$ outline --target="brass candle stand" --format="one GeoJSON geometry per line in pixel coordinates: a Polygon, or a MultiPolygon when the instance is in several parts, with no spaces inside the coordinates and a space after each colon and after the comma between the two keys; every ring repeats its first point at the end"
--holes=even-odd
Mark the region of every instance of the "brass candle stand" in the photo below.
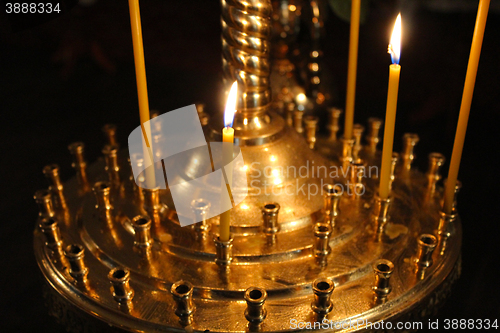
{"type": "MultiPolygon", "coordinates": [[[[391,331],[398,322],[414,324],[408,331],[426,327],[426,317],[436,313],[460,272],[460,252],[462,232],[459,216],[440,214],[442,195],[439,172],[442,161],[440,155],[431,154],[429,171],[426,175],[412,168],[413,148],[418,141],[416,135],[405,135],[402,158],[393,160],[392,192],[389,199],[381,200],[377,195],[380,153],[377,149],[381,122],[375,118],[368,121],[366,143],[362,140],[364,127],[356,126],[355,140],[337,138],[339,110],[332,109],[327,137],[316,137],[317,119],[304,117],[287,124],[288,106],[272,107],[270,80],[270,19],[272,8],[270,1],[222,0],[223,65],[228,81],[237,80],[241,88],[235,122],[235,142],[240,145],[247,171],[248,195],[242,203],[232,209],[230,241],[223,242],[218,239],[219,217],[205,218],[210,206],[201,200],[192,203],[193,212],[203,222],[187,227],[181,227],[168,189],[141,190],[134,182],[126,150],[118,150],[114,126],[105,126],[104,157],[87,166],[82,142],[70,145],[76,176],[62,184],[56,165],[45,167],[44,172],[49,181],[49,190],[38,191],[35,196],[40,212],[34,234],[35,256],[48,285],[46,297],[52,313],[72,331],[99,331],[112,328],[131,331],[206,332],[283,332],[301,329],[324,331],[373,329],[391,331]]],[[[220,121],[203,110],[200,115],[207,141],[220,141],[220,121]]],[[[185,179],[207,172],[200,167],[190,169],[185,179]]],[[[211,165],[206,160],[197,165],[211,165]]]]}

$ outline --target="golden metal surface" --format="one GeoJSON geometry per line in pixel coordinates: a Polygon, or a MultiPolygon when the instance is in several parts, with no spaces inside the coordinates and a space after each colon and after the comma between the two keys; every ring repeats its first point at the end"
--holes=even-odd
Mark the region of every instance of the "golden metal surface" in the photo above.
{"type": "MultiPolygon", "coordinates": [[[[110,196],[112,224],[103,223],[96,197],[91,193],[80,193],[76,177],[64,185],[70,216],[68,223],[59,225],[64,245],[81,243],[86,249],[85,264],[88,269],[88,288],[78,288],[65,265],[46,243],[40,228],[35,229],[35,252],[41,269],[51,286],[68,301],[84,311],[115,326],[134,331],[163,329],[182,331],[182,326],[174,310],[175,301],[169,291],[174,282],[184,280],[193,284],[192,302],[196,308],[190,325],[194,331],[246,331],[244,292],[251,286],[262,288],[268,293],[266,304],[267,316],[259,328],[264,331],[288,331],[291,319],[305,322],[313,320],[311,305],[313,299],[312,282],[319,278],[330,278],[336,286],[331,298],[333,310],[326,316],[327,320],[339,321],[355,317],[374,322],[398,317],[411,310],[440,287],[453,270],[460,251],[461,230],[459,220],[445,219],[447,242],[446,251],[433,253],[433,265],[428,268],[422,280],[416,275],[414,258],[418,255],[418,235],[425,233],[437,234],[440,219],[439,206],[442,189],[438,187],[432,200],[425,200],[427,176],[411,170],[410,180],[396,178],[392,195],[393,201],[388,211],[389,219],[380,238],[376,238],[376,229],[373,223],[374,197],[377,179],[365,178],[366,193],[357,200],[352,200],[344,194],[340,199],[340,207],[328,244],[330,251],[325,255],[326,264],[319,263],[315,254],[318,248],[313,224],[322,221],[323,196],[319,193],[308,201],[304,198],[271,195],[257,198],[280,203],[279,226],[274,243],[269,243],[263,231],[262,203],[251,196],[235,210],[233,250],[232,261],[226,270],[221,270],[215,261],[217,251],[211,237],[200,241],[195,228],[182,228],[175,222],[175,212],[166,205],[168,192],[161,189],[159,206],[155,210],[160,222],[151,226],[152,237],[151,256],[145,257],[134,251],[135,236],[132,220],[144,210],[136,204],[133,186],[124,168],[120,168],[121,187],[110,196]],[[133,310],[125,311],[117,304],[109,290],[108,274],[110,270],[121,266],[131,272],[129,283],[135,294],[131,301],[133,310]],[[396,268],[391,279],[392,290],[384,304],[373,303],[373,264],[381,258],[391,260],[396,268]],[[252,204],[251,208],[242,209],[242,204],[252,204]]],[[[100,160],[88,169],[91,182],[107,178],[104,160],[100,160]]],[[[209,219],[210,235],[217,234],[217,219],[209,219]]],[[[251,154],[264,153],[264,147],[250,147],[251,154]]],[[[64,210],[56,209],[54,218],[64,220],[64,210]]],[[[297,136],[294,141],[306,145],[303,138],[297,136]]],[[[120,163],[126,166],[126,158],[120,158],[120,163]]],[[[317,157],[309,149],[310,157],[317,157]]],[[[284,152],[278,159],[288,155],[284,152]]]]}
{"type": "MultiPolygon", "coordinates": [[[[378,174],[370,172],[381,163],[376,149],[381,122],[373,119],[368,126],[368,145],[362,146],[360,130],[356,140],[336,140],[339,113],[332,113],[329,139],[313,137],[312,126],[307,127],[309,142],[271,108],[270,70],[271,0],[222,0],[222,34],[223,66],[227,80],[237,80],[241,89],[235,121],[235,143],[241,147],[249,186],[247,199],[231,210],[231,241],[218,242],[218,217],[206,219],[207,203],[193,202],[192,207],[202,223],[181,228],[169,191],[156,189],[140,191],[131,176],[125,152],[86,167],[82,142],[70,145],[77,175],[62,186],[48,173],[56,190],[36,194],[41,210],[33,238],[37,262],[49,285],[47,300],[56,307],[80,310],[61,310],[61,321],[81,323],[89,331],[101,331],[101,325],[90,325],[89,317],[128,331],[211,332],[283,332],[293,330],[292,321],[303,323],[326,320],[335,322],[417,320],[433,312],[442,302],[460,271],[461,224],[457,215],[440,215],[442,188],[436,183],[432,192],[428,192],[429,177],[412,169],[414,138],[408,136],[402,156],[403,168],[395,173],[390,201],[377,200],[378,174]],[[435,235],[439,240],[439,251],[431,251],[417,237],[423,234],[435,235]],[[70,262],[60,253],[71,244],[82,249],[80,259],[70,262]],[[353,200],[352,191],[361,186],[365,191],[353,200]],[[61,197],[67,205],[53,205],[61,197]],[[378,271],[374,286],[374,266],[378,271]],[[86,282],[75,283],[77,278],[86,282]]],[[[209,118],[200,110],[207,142],[221,141],[219,118],[209,118]]],[[[198,166],[186,171],[186,179],[208,173],[202,166],[210,166],[209,161],[198,161],[198,166]]],[[[113,127],[105,130],[109,144],[116,145],[113,127]]],[[[301,110],[295,128],[303,131],[301,110]]]]}

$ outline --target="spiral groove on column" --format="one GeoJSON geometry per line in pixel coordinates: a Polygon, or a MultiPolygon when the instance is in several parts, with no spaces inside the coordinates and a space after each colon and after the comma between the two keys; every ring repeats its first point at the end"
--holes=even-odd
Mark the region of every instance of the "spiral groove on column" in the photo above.
{"type": "Polygon", "coordinates": [[[271,93],[269,79],[271,69],[270,56],[271,47],[270,43],[271,31],[271,24],[270,17],[272,13],[271,0],[221,0],[222,8],[222,56],[223,68],[226,81],[238,81],[239,91],[240,91],[237,110],[247,115],[258,114],[266,111],[271,102],[271,93]]]}

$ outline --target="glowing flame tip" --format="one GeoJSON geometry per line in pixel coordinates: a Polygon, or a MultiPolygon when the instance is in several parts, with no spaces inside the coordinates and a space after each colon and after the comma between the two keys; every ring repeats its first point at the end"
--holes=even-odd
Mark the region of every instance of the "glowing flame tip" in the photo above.
{"type": "Polygon", "coordinates": [[[399,64],[400,59],[401,47],[401,14],[399,13],[395,23],[390,42],[388,49],[388,53],[390,53],[393,65],[394,64],[399,64]]]}
{"type": "Polygon", "coordinates": [[[237,93],[238,88],[236,80],[232,85],[230,90],[228,96],[225,109],[224,118],[225,127],[232,127],[234,118],[234,115],[236,111],[237,93]]]}

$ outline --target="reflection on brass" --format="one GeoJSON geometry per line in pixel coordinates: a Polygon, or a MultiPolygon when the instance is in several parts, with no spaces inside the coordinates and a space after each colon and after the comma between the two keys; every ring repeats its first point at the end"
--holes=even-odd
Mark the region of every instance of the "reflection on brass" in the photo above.
{"type": "Polygon", "coordinates": [[[238,95],[237,109],[244,117],[253,118],[268,108],[271,102],[271,94],[269,78],[271,68],[270,57],[271,48],[270,44],[271,30],[271,23],[270,19],[272,8],[270,1],[263,1],[221,0],[222,8],[222,41],[223,69],[229,86],[234,80],[238,81],[239,90],[244,93],[238,95]]]}

